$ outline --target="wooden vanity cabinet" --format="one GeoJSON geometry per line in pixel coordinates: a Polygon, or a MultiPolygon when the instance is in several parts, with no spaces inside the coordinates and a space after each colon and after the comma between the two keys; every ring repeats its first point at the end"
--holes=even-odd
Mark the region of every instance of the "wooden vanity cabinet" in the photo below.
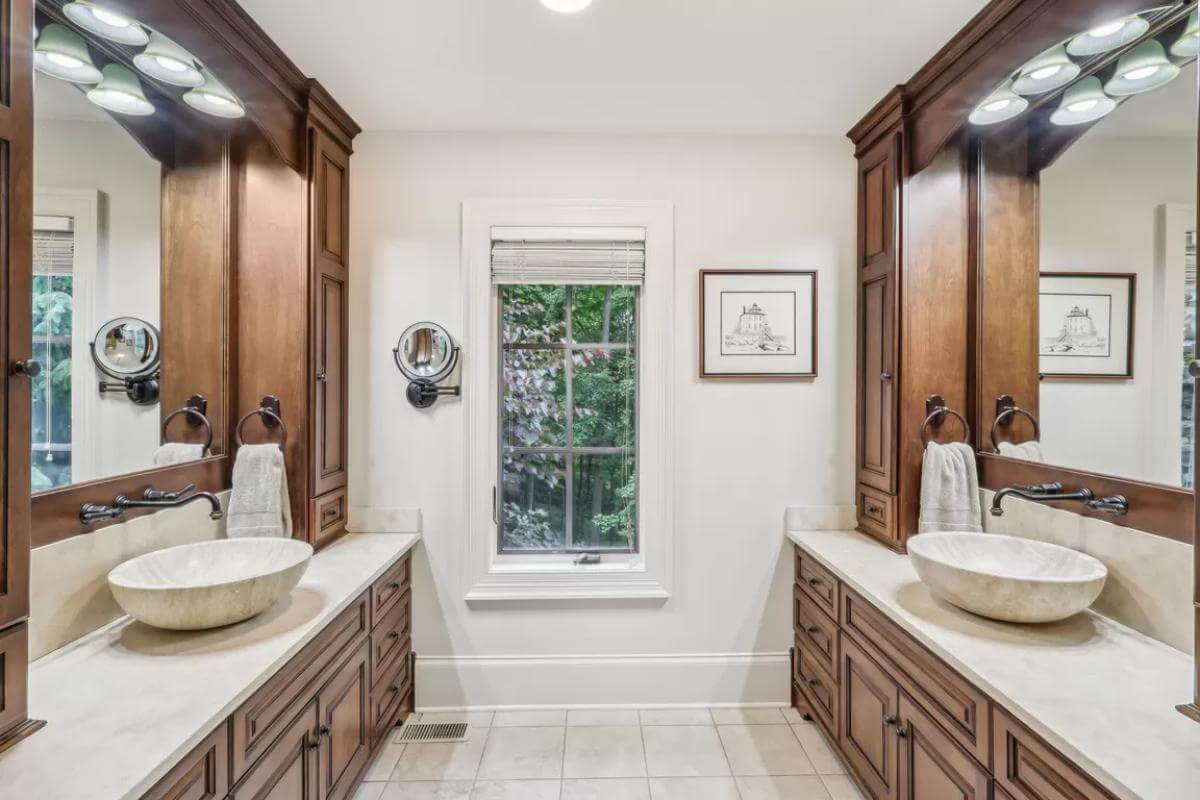
{"type": "Polygon", "coordinates": [[[860,788],[874,800],[1053,800],[1113,800],[1090,777],[1013,718],[983,693],[887,618],[884,613],[844,585],[807,550],[797,546],[794,610],[793,697],[798,711],[816,721],[860,788]],[[803,578],[819,569],[825,584],[840,599],[836,618],[815,602],[814,587],[803,578]],[[824,672],[825,631],[832,629],[836,635],[837,671],[831,676],[824,672]],[[836,694],[835,712],[829,711],[828,687],[836,694]],[[816,628],[819,634],[805,635],[809,628],[816,628]]]}
{"type": "Polygon", "coordinates": [[[144,796],[144,800],[223,800],[230,789],[229,724],[226,720],[218,727],[144,796]]]}

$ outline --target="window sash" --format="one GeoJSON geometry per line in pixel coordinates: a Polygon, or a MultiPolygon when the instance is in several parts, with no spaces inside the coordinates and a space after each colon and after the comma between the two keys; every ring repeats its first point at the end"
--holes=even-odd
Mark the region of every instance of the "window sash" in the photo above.
{"type": "MultiPolygon", "coordinates": [[[[640,365],[635,365],[634,411],[634,447],[574,445],[574,364],[572,356],[575,352],[599,349],[637,353],[636,335],[633,343],[574,343],[573,284],[566,284],[567,288],[564,299],[565,341],[544,343],[528,342],[504,343],[503,285],[495,294],[497,327],[497,448],[495,518],[497,528],[496,551],[500,556],[522,555],[577,555],[587,553],[622,555],[637,555],[640,551],[641,514],[636,512],[631,544],[626,547],[576,546],[574,540],[574,469],[576,456],[597,455],[617,455],[633,457],[634,509],[640,509],[639,451],[640,435],[639,409],[641,390],[640,365]],[[566,446],[513,446],[505,443],[505,420],[503,397],[505,386],[505,352],[514,350],[540,350],[562,352],[564,361],[566,402],[565,410],[566,446]],[[565,546],[560,548],[506,548],[503,503],[504,460],[506,455],[541,455],[562,457],[565,471],[564,528],[565,546]]],[[[640,330],[642,292],[634,292],[634,325],[640,330]]]]}

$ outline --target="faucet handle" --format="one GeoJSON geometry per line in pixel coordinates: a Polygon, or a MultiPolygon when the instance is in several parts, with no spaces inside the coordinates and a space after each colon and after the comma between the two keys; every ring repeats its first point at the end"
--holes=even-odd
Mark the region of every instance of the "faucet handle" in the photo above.
{"type": "Polygon", "coordinates": [[[1118,515],[1124,515],[1128,513],[1129,505],[1127,499],[1121,495],[1115,495],[1085,502],[1085,505],[1090,509],[1118,515]]]}
{"type": "Polygon", "coordinates": [[[172,492],[147,488],[143,494],[143,500],[150,501],[173,501],[194,491],[196,487],[195,483],[190,483],[176,491],[172,492]]]}

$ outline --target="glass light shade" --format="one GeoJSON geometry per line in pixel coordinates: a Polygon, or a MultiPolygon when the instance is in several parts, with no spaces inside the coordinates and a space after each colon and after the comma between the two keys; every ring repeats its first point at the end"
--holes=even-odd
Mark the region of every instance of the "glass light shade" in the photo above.
{"type": "Polygon", "coordinates": [[[1140,16],[1134,15],[1119,20],[1115,20],[1098,26],[1076,36],[1068,43],[1066,50],[1070,55],[1079,57],[1096,55],[1105,53],[1135,41],[1149,29],[1149,23],[1140,16]]]}
{"type": "Polygon", "coordinates": [[[1171,55],[1180,58],[1194,58],[1200,56],[1200,11],[1193,11],[1189,18],[1184,32],[1180,37],[1171,47],[1171,55]]]}
{"type": "Polygon", "coordinates": [[[41,33],[37,40],[34,53],[34,64],[38,70],[53,77],[76,83],[93,84],[101,80],[101,72],[93,64],[85,42],[77,33],[60,24],[50,24],[41,33]]]}
{"type": "Polygon", "coordinates": [[[549,9],[561,13],[576,13],[589,6],[592,0],[541,0],[542,4],[549,9]]]}
{"type": "Polygon", "coordinates": [[[70,21],[92,33],[115,42],[132,46],[141,46],[149,43],[149,37],[145,30],[134,20],[95,4],[87,2],[71,2],[63,6],[63,11],[70,21]]]}
{"type": "Polygon", "coordinates": [[[1022,67],[1018,76],[1011,87],[1019,95],[1034,95],[1054,90],[1071,83],[1079,74],[1081,68],[1071,60],[1066,51],[1065,47],[1060,45],[1038,56],[1022,67]]]}
{"type": "Polygon", "coordinates": [[[206,114],[231,119],[243,117],[246,111],[239,98],[227,87],[206,70],[202,70],[203,84],[185,93],[182,98],[191,107],[206,114]]]}
{"type": "Polygon", "coordinates": [[[103,78],[100,84],[88,91],[87,96],[90,101],[107,110],[116,113],[137,116],[146,116],[154,113],[155,107],[146,99],[141,85],[135,74],[125,67],[114,63],[105,66],[102,72],[103,78]]]}
{"type": "Polygon", "coordinates": [[[1053,124],[1063,126],[1086,124],[1101,119],[1115,109],[1117,102],[1105,94],[1098,78],[1090,77],[1072,86],[1065,92],[1059,108],[1053,112],[1050,119],[1053,124]]]}
{"type": "Polygon", "coordinates": [[[1178,75],[1180,69],[1168,59],[1161,43],[1152,39],[1144,42],[1125,54],[1119,59],[1114,77],[1105,84],[1105,90],[1110,96],[1127,96],[1156,89],[1168,83],[1178,75]]]}
{"type": "Polygon", "coordinates": [[[982,126],[997,124],[1013,118],[1024,112],[1028,106],[1028,101],[1013,91],[1010,81],[993,92],[979,104],[969,117],[970,122],[975,125],[982,126]]]}
{"type": "Polygon", "coordinates": [[[171,85],[193,88],[203,84],[204,79],[194,57],[178,44],[161,34],[154,32],[146,49],[134,57],[134,65],[142,72],[152,78],[171,85]]]}

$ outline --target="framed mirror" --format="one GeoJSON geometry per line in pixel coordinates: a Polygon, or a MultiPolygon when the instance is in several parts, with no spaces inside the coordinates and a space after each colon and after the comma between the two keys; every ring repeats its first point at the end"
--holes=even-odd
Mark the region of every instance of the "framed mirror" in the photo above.
{"type": "Polygon", "coordinates": [[[139,493],[147,486],[169,490],[190,483],[217,491],[227,484],[229,358],[230,276],[233,268],[229,221],[236,187],[233,152],[240,101],[220,102],[228,90],[204,68],[202,59],[134,19],[119,28],[97,27],[82,4],[38,0],[36,18],[34,101],[34,162],[33,355],[43,369],[32,384],[31,469],[35,546],[82,531],[77,514],[83,502],[108,502],[118,493],[139,493]]]}
{"type": "Polygon", "coordinates": [[[977,318],[976,439],[986,486],[1057,481],[1130,497],[1129,518],[1110,521],[1190,540],[1191,489],[1195,481],[1194,395],[1189,366],[1196,358],[1196,203],[1198,92],[1196,3],[1152,7],[1125,20],[1131,36],[1098,43],[1086,32],[1058,44],[1026,65],[1018,65],[991,108],[1006,100],[1023,110],[1008,121],[978,123],[979,283],[977,318]]]}

